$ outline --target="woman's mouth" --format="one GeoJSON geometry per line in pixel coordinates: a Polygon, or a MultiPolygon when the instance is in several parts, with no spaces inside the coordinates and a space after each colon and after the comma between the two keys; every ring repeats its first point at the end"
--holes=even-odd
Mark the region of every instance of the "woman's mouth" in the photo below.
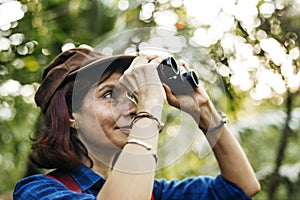
{"type": "Polygon", "coordinates": [[[122,132],[127,135],[129,135],[130,131],[131,131],[131,127],[129,126],[126,126],[122,127],[117,128],[122,132]]]}

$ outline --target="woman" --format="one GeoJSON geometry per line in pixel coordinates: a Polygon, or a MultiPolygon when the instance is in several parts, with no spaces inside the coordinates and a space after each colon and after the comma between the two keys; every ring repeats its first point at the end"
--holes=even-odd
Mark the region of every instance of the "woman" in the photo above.
{"type": "Polygon", "coordinates": [[[35,98],[37,105],[41,107],[44,114],[44,127],[41,137],[32,146],[33,151],[30,157],[33,163],[41,168],[57,170],[47,175],[40,174],[25,178],[18,182],[14,191],[14,199],[107,199],[111,200],[128,199],[146,200],[153,199],[249,199],[259,191],[260,186],[250,165],[242,149],[231,133],[224,120],[215,109],[208,96],[201,85],[194,89],[194,93],[187,95],[174,95],[169,86],[161,83],[156,68],[164,59],[153,56],[131,56],[107,57],[93,51],[76,48],[62,53],[47,67],[43,75],[43,80],[35,98]],[[190,114],[211,143],[220,168],[221,173],[214,178],[202,177],[191,178],[183,181],[176,181],[154,180],[157,158],[156,154],[159,132],[162,125],[160,121],[163,105],[166,101],[171,105],[190,114]],[[65,181],[61,177],[72,177],[65,181]]]}

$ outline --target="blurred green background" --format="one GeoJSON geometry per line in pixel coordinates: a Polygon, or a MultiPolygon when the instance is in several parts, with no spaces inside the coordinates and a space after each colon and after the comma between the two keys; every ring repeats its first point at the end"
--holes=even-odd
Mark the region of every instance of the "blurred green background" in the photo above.
{"type": "MultiPolygon", "coordinates": [[[[37,172],[27,159],[30,150],[30,137],[34,137],[34,132],[40,119],[40,113],[33,100],[43,69],[60,51],[73,47],[96,47],[109,36],[122,33],[136,28],[157,27],[165,27],[172,31],[174,38],[170,43],[162,45],[165,41],[156,40],[155,44],[178,55],[201,62],[202,69],[200,75],[218,107],[227,113],[232,129],[242,145],[262,185],[262,190],[254,199],[283,200],[300,199],[299,181],[300,165],[300,138],[300,99],[299,95],[300,75],[300,39],[300,1],[278,0],[214,0],[208,1],[176,0],[46,0],[18,1],[2,0],[0,4],[0,167],[0,199],[10,199],[14,184],[21,178],[37,172]],[[173,40],[180,43],[182,48],[171,44],[173,40]],[[192,49],[186,53],[184,49],[192,49]]],[[[218,171],[218,165],[200,133],[194,139],[190,146],[182,152],[174,156],[169,151],[161,152],[162,162],[172,157],[168,163],[161,163],[163,167],[157,171],[157,178],[164,177],[168,179],[175,178],[181,179],[198,175],[215,175],[218,171]]],[[[178,128],[178,112],[166,106],[167,113],[164,117],[169,123],[160,141],[161,146],[176,137],[171,131],[178,128]]],[[[101,52],[114,54],[121,45],[113,40],[101,48],[101,52]]],[[[139,48],[146,44],[135,38],[129,38],[126,44],[132,44],[126,51],[139,48]]],[[[181,123],[190,128],[180,133],[193,132],[191,121],[182,117],[181,123]]],[[[177,141],[176,149],[184,145],[177,141]]]]}

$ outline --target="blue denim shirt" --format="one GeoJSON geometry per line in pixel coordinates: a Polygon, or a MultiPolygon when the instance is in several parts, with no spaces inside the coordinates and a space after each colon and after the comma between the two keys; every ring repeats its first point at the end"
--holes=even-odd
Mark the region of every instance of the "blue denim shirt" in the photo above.
{"type": "MultiPolygon", "coordinates": [[[[53,179],[41,174],[30,176],[19,181],[16,185],[13,194],[14,200],[56,200],[60,199],[77,200],[90,200],[95,199],[99,191],[105,182],[105,179],[95,173],[89,168],[83,165],[81,165],[77,170],[71,173],[71,175],[81,188],[83,194],[79,194],[67,189],[63,184],[53,179]]],[[[189,178],[182,181],[175,180],[169,181],[163,180],[155,180],[153,192],[156,200],[215,200],[219,199],[226,200],[226,199],[231,200],[235,199],[240,200],[244,200],[249,199],[241,189],[225,180],[220,174],[214,178],[210,177],[205,177],[189,178]]]]}

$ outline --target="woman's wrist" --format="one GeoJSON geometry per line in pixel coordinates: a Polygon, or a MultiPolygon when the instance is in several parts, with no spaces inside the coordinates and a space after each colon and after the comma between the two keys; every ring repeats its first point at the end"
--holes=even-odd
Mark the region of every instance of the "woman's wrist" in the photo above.
{"type": "Polygon", "coordinates": [[[212,130],[216,127],[221,127],[220,125],[222,124],[222,126],[227,122],[224,119],[216,109],[211,101],[208,102],[208,103],[200,107],[199,112],[199,120],[198,124],[200,129],[204,131],[206,134],[207,130],[212,130]]]}
{"type": "Polygon", "coordinates": [[[159,120],[161,119],[162,112],[163,108],[163,103],[159,102],[154,100],[155,101],[147,101],[137,105],[137,113],[142,112],[146,112],[152,115],[159,120]]]}

